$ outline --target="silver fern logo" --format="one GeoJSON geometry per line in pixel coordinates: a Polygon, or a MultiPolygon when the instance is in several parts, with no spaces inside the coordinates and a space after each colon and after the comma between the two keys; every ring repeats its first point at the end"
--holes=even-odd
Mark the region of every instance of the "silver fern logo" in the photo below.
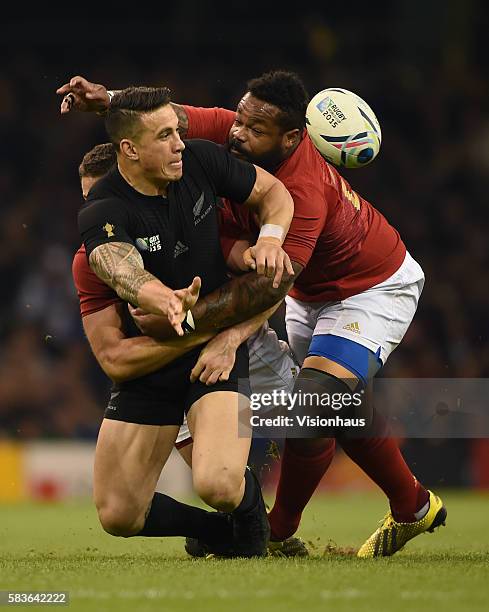
{"type": "Polygon", "coordinates": [[[203,191],[200,196],[196,202],[193,208],[193,213],[196,218],[200,215],[204,202],[205,198],[204,193],[203,191]]]}

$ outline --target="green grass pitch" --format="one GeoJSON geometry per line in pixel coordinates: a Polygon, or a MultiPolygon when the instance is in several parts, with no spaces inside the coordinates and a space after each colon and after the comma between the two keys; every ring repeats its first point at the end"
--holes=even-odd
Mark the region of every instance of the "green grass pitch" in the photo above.
{"type": "Polygon", "coordinates": [[[130,611],[161,610],[167,612],[177,612],[185,610],[241,612],[319,610],[383,610],[489,610],[489,495],[446,491],[441,493],[448,510],[448,525],[432,534],[423,534],[408,544],[405,550],[392,558],[366,561],[344,553],[340,549],[359,546],[374,529],[387,508],[383,497],[370,494],[346,494],[316,497],[306,509],[299,534],[313,545],[311,558],[296,560],[266,558],[262,560],[190,560],[183,551],[183,539],[118,539],[101,532],[92,504],[25,504],[0,506],[0,590],[69,590],[71,602],[67,610],[130,611]]]}

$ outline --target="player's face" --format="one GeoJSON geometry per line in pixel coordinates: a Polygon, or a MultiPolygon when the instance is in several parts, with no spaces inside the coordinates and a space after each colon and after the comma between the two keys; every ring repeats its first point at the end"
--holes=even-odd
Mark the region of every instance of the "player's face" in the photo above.
{"type": "Polygon", "coordinates": [[[178,119],[170,104],[168,104],[151,113],[143,115],[141,120],[142,128],[138,134],[136,141],[136,146],[139,158],[139,164],[146,178],[157,184],[175,181],[180,179],[183,171],[182,154],[185,146],[180,137],[178,130],[178,119]]]}
{"type": "Polygon", "coordinates": [[[287,150],[285,146],[286,136],[277,121],[280,112],[278,108],[271,104],[262,101],[254,97],[248,91],[238,105],[235,120],[229,134],[228,145],[230,152],[235,156],[253,163],[272,171],[286,156],[287,150]]]}
{"type": "Polygon", "coordinates": [[[86,176],[82,176],[80,180],[81,180],[81,185],[83,197],[86,201],[89,192],[92,187],[101,177],[86,176]]]}

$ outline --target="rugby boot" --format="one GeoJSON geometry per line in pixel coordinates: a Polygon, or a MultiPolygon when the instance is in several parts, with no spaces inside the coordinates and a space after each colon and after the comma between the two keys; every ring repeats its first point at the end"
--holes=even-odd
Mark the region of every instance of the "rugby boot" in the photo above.
{"type": "Polygon", "coordinates": [[[397,522],[390,511],[381,522],[380,526],[366,541],[358,551],[357,556],[361,558],[371,558],[385,556],[391,556],[403,548],[408,541],[421,534],[427,532],[433,532],[435,528],[445,524],[447,515],[447,511],[441,499],[429,490],[429,508],[425,516],[419,520],[413,522],[403,523],[397,522]]]}
{"type": "Polygon", "coordinates": [[[303,540],[297,537],[291,537],[281,541],[270,541],[268,545],[268,555],[275,557],[305,557],[309,555],[308,550],[303,540]]]}
{"type": "Polygon", "coordinates": [[[233,513],[233,549],[236,556],[243,557],[265,556],[267,553],[267,547],[270,536],[270,526],[260,484],[254,472],[247,467],[256,485],[256,489],[258,496],[257,502],[252,509],[244,513],[233,513]]]}

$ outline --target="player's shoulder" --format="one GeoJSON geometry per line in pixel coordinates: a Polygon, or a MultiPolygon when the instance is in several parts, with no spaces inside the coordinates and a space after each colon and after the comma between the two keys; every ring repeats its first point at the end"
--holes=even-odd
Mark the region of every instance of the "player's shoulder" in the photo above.
{"type": "Polygon", "coordinates": [[[116,166],[114,166],[106,175],[99,179],[95,185],[90,189],[84,208],[90,207],[94,203],[103,200],[113,200],[121,202],[127,201],[131,194],[131,189],[121,176],[116,166]]]}
{"type": "Polygon", "coordinates": [[[200,176],[213,177],[227,171],[230,165],[233,161],[225,146],[203,139],[194,139],[185,141],[186,147],[183,152],[183,176],[184,180],[192,176],[200,176]]]}
{"type": "Polygon", "coordinates": [[[276,175],[284,184],[294,197],[294,194],[302,194],[308,197],[309,200],[315,193],[322,198],[330,191],[335,192],[337,188],[336,172],[319,153],[306,134],[300,144],[294,152],[287,160],[276,175]]]}
{"type": "Polygon", "coordinates": [[[185,149],[183,152],[183,156],[188,158],[193,156],[200,158],[211,155],[226,153],[226,150],[224,146],[204,139],[192,139],[190,140],[185,140],[185,149]]]}

